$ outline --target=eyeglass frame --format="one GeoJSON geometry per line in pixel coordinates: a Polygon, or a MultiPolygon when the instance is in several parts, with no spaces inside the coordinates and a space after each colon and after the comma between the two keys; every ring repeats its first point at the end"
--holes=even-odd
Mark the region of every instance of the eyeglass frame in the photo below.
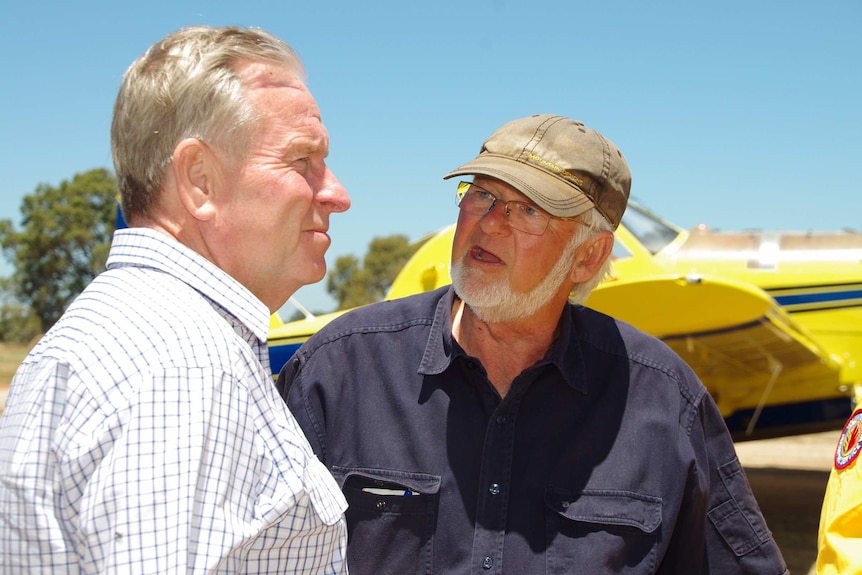
{"type": "Polygon", "coordinates": [[[520,200],[511,200],[505,201],[497,197],[494,193],[471,182],[462,180],[458,182],[456,190],[457,206],[463,210],[462,201],[471,188],[475,188],[484,193],[490,195],[493,199],[488,207],[483,212],[464,210],[469,214],[483,217],[492,211],[497,204],[504,206],[504,215],[507,222],[511,228],[531,235],[541,236],[546,232],[550,221],[554,219],[568,221],[579,221],[577,217],[561,217],[550,214],[537,205],[533,203],[520,200]],[[522,206],[536,211],[538,215],[544,216],[544,226],[541,232],[532,232],[516,225],[512,225],[512,221],[509,217],[510,213],[509,204],[514,204],[518,206],[522,206]]]}

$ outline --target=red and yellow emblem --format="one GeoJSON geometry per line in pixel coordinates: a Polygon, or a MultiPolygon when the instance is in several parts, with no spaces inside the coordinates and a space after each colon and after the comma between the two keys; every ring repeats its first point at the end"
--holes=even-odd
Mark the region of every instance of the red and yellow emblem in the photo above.
{"type": "Polygon", "coordinates": [[[844,469],[854,462],[862,449],[862,409],[855,411],[845,425],[838,442],[835,455],[835,465],[836,469],[844,469]]]}

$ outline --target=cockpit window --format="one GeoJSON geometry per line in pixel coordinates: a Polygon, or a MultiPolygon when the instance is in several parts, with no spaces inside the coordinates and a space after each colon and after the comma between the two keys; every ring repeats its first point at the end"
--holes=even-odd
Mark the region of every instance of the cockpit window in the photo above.
{"type": "Polygon", "coordinates": [[[622,219],[622,223],[640,242],[650,253],[655,254],[662,250],[678,236],[681,230],[636,204],[630,201],[622,219]]]}

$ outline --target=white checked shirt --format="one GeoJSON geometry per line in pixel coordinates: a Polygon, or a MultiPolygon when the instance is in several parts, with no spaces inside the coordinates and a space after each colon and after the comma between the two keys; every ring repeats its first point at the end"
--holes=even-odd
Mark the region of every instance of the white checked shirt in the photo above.
{"type": "Polygon", "coordinates": [[[0,426],[0,573],[82,573],[346,574],[344,554],[346,542],[345,501],[335,481],[317,458],[275,389],[271,375],[266,344],[269,314],[265,306],[240,284],[206,260],[164,234],[135,227],[115,232],[106,272],[96,278],[26,358],[15,375],[0,426]]]}

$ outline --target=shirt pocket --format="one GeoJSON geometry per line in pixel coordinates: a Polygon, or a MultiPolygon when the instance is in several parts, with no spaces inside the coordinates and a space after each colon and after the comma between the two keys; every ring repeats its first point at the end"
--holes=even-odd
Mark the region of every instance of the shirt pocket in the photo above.
{"type": "Polygon", "coordinates": [[[433,536],[437,515],[441,477],[429,474],[380,469],[332,467],[332,474],[341,486],[348,503],[346,515],[348,527],[348,562],[352,571],[360,575],[382,573],[429,573],[433,551],[433,536]]]}
{"type": "Polygon", "coordinates": [[[549,486],[546,490],[546,529],[548,574],[598,573],[641,574],[653,573],[656,567],[658,540],[660,535],[662,500],[657,497],[622,490],[591,490],[577,491],[549,486]]]}
{"type": "Polygon", "coordinates": [[[771,536],[753,494],[750,489],[741,465],[737,458],[717,469],[730,498],[713,507],[708,513],[708,517],[723,539],[738,557],[742,557],[770,540],[771,536]]]}

